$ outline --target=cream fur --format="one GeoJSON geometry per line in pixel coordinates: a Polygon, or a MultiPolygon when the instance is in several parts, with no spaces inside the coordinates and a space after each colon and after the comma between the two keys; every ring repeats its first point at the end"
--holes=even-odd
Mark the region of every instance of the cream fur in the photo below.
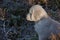
{"type": "Polygon", "coordinates": [[[28,14],[27,15],[26,19],[29,21],[34,21],[35,23],[34,27],[36,32],[37,32],[38,36],[39,36],[39,40],[46,40],[48,39],[45,39],[49,37],[51,33],[55,33],[56,34],[60,33],[60,29],[57,28],[60,28],[60,23],[52,19],[48,16],[46,11],[42,8],[43,7],[39,5],[35,5],[31,7],[28,14]]]}
{"type": "Polygon", "coordinates": [[[37,21],[41,19],[43,17],[48,17],[48,14],[47,16],[46,11],[42,8],[43,7],[39,5],[35,5],[31,7],[27,16],[27,20],[33,21],[37,21]]]}

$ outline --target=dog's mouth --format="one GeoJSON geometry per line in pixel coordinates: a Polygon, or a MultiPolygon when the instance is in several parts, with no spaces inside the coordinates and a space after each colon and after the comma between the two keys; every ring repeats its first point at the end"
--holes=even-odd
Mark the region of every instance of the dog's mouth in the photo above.
{"type": "Polygon", "coordinates": [[[31,15],[27,14],[26,19],[29,21],[31,21],[31,15]]]}

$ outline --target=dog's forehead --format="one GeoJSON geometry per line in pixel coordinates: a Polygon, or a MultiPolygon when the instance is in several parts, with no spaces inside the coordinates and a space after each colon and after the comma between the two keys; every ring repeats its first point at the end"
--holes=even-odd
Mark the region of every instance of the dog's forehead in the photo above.
{"type": "Polygon", "coordinates": [[[35,5],[31,7],[29,11],[31,12],[35,11],[43,9],[41,8],[43,7],[39,5],[35,5]]]}
{"type": "Polygon", "coordinates": [[[35,5],[30,8],[32,9],[39,9],[43,7],[40,5],[35,5]]]}

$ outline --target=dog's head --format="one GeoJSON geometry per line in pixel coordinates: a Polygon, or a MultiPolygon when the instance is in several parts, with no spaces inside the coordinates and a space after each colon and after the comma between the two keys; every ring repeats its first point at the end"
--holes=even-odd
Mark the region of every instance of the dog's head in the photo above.
{"type": "Polygon", "coordinates": [[[42,7],[43,6],[37,5],[35,5],[31,7],[28,14],[27,15],[26,19],[30,21],[38,21],[39,20],[43,17],[47,17],[47,13],[46,12],[42,7]]]}

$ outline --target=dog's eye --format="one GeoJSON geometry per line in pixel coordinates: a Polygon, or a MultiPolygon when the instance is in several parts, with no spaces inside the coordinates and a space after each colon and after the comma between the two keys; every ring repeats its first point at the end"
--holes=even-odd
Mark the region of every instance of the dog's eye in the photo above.
{"type": "Polygon", "coordinates": [[[32,15],[31,12],[30,15],[32,15]]]}

